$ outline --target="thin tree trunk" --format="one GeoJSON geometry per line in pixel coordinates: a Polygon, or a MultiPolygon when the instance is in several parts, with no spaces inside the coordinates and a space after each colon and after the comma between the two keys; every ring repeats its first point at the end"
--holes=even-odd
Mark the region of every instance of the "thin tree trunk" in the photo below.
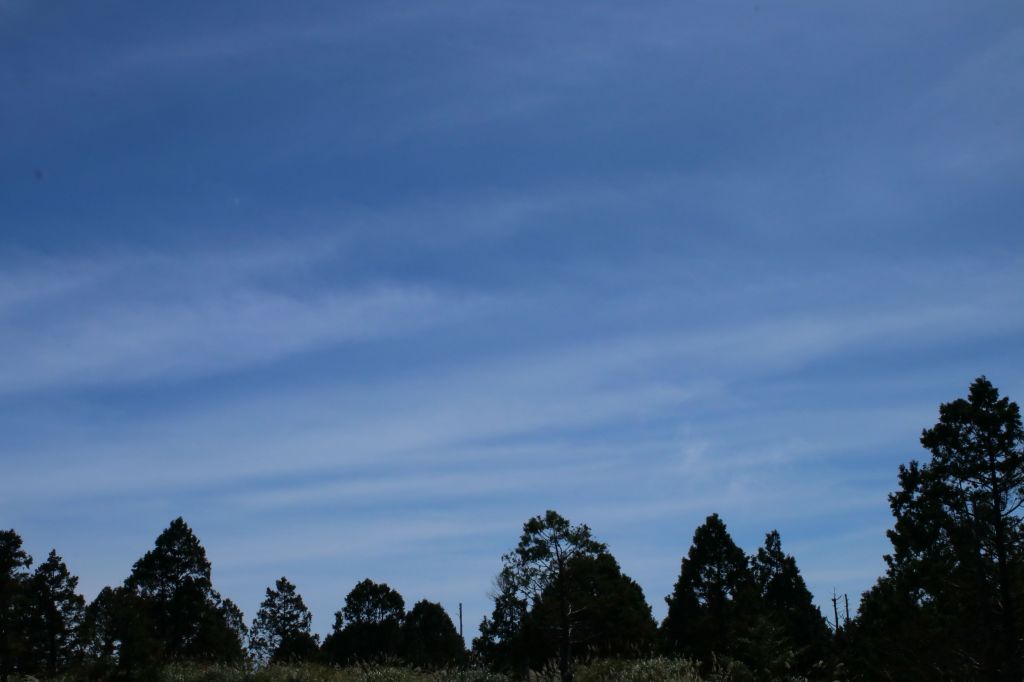
{"type": "Polygon", "coordinates": [[[573,673],[571,663],[571,635],[569,619],[569,610],[568,597],[566,593],[567,587],[565,583],[563,562],[560,558],[557,578],[559,587],[560,625],[559,660],[559,669],[561,682],[573,682],[573,673]]]}

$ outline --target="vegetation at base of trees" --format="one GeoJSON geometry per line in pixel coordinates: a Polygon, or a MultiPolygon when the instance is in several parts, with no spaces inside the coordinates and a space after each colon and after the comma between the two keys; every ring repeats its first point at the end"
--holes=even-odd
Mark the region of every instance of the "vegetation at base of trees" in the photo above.
{"type": "MultiPolygon", "coordinates": [[[[341,668],[319,664],[272,665],[255,671],[243,667],[211,664],[203,665],[185,663],[169,665],[155,672],[151,680],[155,682],[514,682],[515,678],[481,668],[456,668],[425,671],[407,667],[388,665],[351,666],[341,668]]],[[[684,659],[649,658],[641,660],[627,660],[607,659],[579,666],[575,672],[577,682],[739,682],[748,678],[736,675],[737,666],[728,664],[716,665],[710,674],[703,676],[698,672],[698,666],[684,659]]],[[[549,674],[535,673],[530,676],[531,682],[556,682],[559,678],[557,672],[549,674]]],[[[53,679],[63,682],[78,682],[81,678],[69,673],[53,679]]],[[[786,678],[786,682],[800,682],[800,678],[786,678]]],[[[20,682],[31,679],[14,677],[20,682]]]]}
{"type": "Polygon", "coordinates": [[[181,517],[170,523],[120,586],[104,588],[89,605],[76,591],[78,581],[55,550],[35,568],[15,530],[0,531],[0,682],[11,680],[324,680],[547,680],[595,682],[607,680],[727,680],[759,682],[809,680],[1021,681],[1024,629],[1024,436],[1019,409],[982,376],[972,384],[967,397],[940,405],[938,423],[922,432],[921,443],[930,456],[899,467],[898,488],[888,499],[895,520],[885,574],[865,593],[855,619],[829,629],[777,530],[766,533],[764,545],[749,556],[734,543],[722,518],[713,513],[696,530],[667,603],[669,612],[659,627],[642,590],[586,525],[574,525],[554,511],[527,520],[517,545],[502,558],[491,615],[483,619],[470,653],[441,605],[423,599],[406,612],[404,598],[390,586],[366,578],[349,591],[323,644],[310,631],[311,615],[295,585],[283,577],[270,586],[249,630],[239,608],[215,591],[205,549],[181,517]]]}

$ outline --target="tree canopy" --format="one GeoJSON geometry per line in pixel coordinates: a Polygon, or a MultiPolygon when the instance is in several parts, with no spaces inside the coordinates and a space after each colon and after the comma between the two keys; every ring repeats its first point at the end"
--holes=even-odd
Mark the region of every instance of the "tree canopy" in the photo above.
{"type": "Polygon", "coordinates": [[[584,657],[596,647],[613,648],[594,615],[603,596],[619,602],[623,609],[604,611],[622,620],[632,619],[640,628],[634,633],[619,632],[620,650],[643,648],[642,640],[651,633],[644,619],[644,606],[636,604],[636,597],[644,598],[619,571],[617,563],[607,553],[606,544],[594,540],[589,526],[572,524],[556,512],[549,510],[544,515],[531,518],[525,524],[517,547],[502,557],[503,567],[496,581],[495,606],[491,616],[481,623],[480,636],[474,643],[474,649],[492,664],[521,669],[531,663],[537,668],[541,659],[553,655],[562,681],[572,680],[575,660],[584,657]]]}
{"type": "Polygon", "coordinates": [[[402,627],[402,659],[413,666],[423,669],[439,669],[458,664],[464,655],[464,643],[448,614],[440,604],[421,599],[406,615],[402,627]]]}
{"type": "Polygon", "coordinates": [[[899,489],[888,497],[896,523],[888,533],[893,549],[886,557],[887,573],[864,596],[855,631],[856,664],[865,676],[898,675],[905,679],[951,679],[1021,680],[1020,622],[1024,537],[1019,514],[1024,496],[1024,438],[1019,407],[1000,394],[984,376],[971,384],[967,397],[940,405],[938,423],[922,432],[921,443],[932,455],[924,464],[914,461],[899,467],[899,489]]]}
{"type": "Polygon", "coordinates": [[[663,644],[669,653],[682,654],[701,661],[709,661],[714,656],[737,656],[739,643],[746,633],[745,629],[756,606],[756,588],[746,555],[733,541],[720,517],[713,513],[694,533],[693,542],[686,557],[682,559],[680,576],[671,595],[666,598],[668,613],[662,625],[663,644]]]}
{"type": "MultiPolygon", "coordinates": [[[[657,637],[657,627],[640,586],[622,572],[616,559],[606,551],[594,556],[580,555],[568,561],[565,578],[566,600],[571,609],[571,643],[573,657],[580,662],[606,658],[635,658],[653,654],[657,637]]],[[[529,647],[531,665],[539,669],[545,661],[557,659],[559,642],[550,636],[552,632],[559,632],[561,599],[557,587],[552,584],[541,594],[524,620],[523,633],[529,647]]]]}
{"type": "Polygon", "coordinates": [[[53,549],[44,562],[37,567],[29,582],[27,612],[28,617],[29,663],[26,667],[35,673],[42,673],[52,676],[71,665],[81,653],[80,633],[85,611],[85,599],[77,593],[78,578],[70,573],[60,556],[53,549]]]}
{"type": "Polygon", "coordinates": [[[310,632],[312,615],[294,586],[285,576],[276,581],[275,586],[267,588],[265,597],[255,617],[249,634],[251,651],[254,659],[262,663],[293,663],[315,658],[319,648],[319,640],[310,632]]]}
{"type": "Polygon", "coordinates": [[[178,517],[156,539],[154,548],[137,561],[124,585],[126,592],[116,604],[137,610],[135,626],[140,632],[122,633],[125,637],[144,640],[139,642],[138,661],[121,661],[127,665],[144,664],[150,660],[215,661],[228,662],[241,661],[244,656],[242,645],[245,635],[245,627],[239,609],[229,600],[224,599],[212,588],[211,567],[204,548],[183,519],[178,517]]]}
{"type": "Polygon", "coordinates": [[[22,548],[23,541],[19,534],[12,530],[0,531],[0,682],[5,682],[17,666],[19,658],[24,655],[29,645],[24,632],[24,623],[27,603],[25,586],[29,578],[29,569],[33,560],[22,548]]]}
{"type": "Polygon", "coordinates": [[[754,665],[779,672],[784,669],[796,671],[806,675],[821,667],[829,656],[830,636],[827,624],[807,587],[794,557],[783,552],[780,533],[774,529],[766,534],[764,545],[751,558],[751,569],[760,599],[760,611],[752,639],[755,647],[760,643],[760,650],[754,653],[754,665]]]}
{"type": "Polygon", "coordinates": [[[346,597],[343,608],[335,614],[334,630],[325,638],[323,649],[329,661],[340,663],[379,662],[398,659],[401,647],[401,627],[405,614],[405,602],[401,595],[385,583],[376,583],[368,578],[357,584],[346,597]]]}

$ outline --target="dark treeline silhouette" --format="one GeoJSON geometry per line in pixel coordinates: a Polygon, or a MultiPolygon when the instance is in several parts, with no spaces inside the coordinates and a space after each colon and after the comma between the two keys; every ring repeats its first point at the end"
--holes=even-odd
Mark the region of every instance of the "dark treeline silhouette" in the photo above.
{"type": "Polygon", "coordinates": [[[858,616],[851,627],[846,645],[849,665],[863,679],[1021,681],[1021,647],[1024,599],[1024,535],[1020,513],[1024,497],[1024,434],[1019,407],[1000,394],[984,376],[971,385],[968,398],[941,405],[938,423],[922,433],[921,443],[932,455],[925,463],[913,461],[899,469],[899,489],[888,497],[896,525],[888,533],[893,552],[885,556],[887,571],[864,596],[858,616]]]}
{"type": "Polygon", "coordinates": [[[504,557],[504,566],[496,581],[494,612],[480,624],[480,633],[472,649],[491,667],[521,674],[547,666],[557,671],[562,680],[572,680],[574,665],[595,658],[642,658],[660,654],[702,660],[707,668],[727,666],[735,676],[747,675],[759,679],[781,679],[788,675],[824,675],[830,654],[831,635],[791,556],[783,554],[777,531],[768,534],[764,548],[749,558],[735,545],[718,515],[711,515],[697,531],[672,594],[666,598],[669,611],[659,630],[640,587],[622,572],[605,545],[594,540],[587,525],[574,526],[552,510],[527,522],[518,547],[504,557]]]}
{"type": "Polygon", "coordinates": [[[636,659],[663,656],[693,659],[706,673],[726,671],[732,680],[938,680],[1021,681],[1024,592],[1024,436],[1019,409],[982,377],[972,384],[967,398],[940,405],[939,421],[921,435],[930,459],[899,466],[898,488],[888,499],[895,519],[885,573],[863,597],[856,618],[829,624],[815,605],[793,557],[785,553],[778,531],[767,532],[763,546],[750,556],[735,544],[721,518],[713,513],[696,529],[667,602],[666,618],[658,625],[643,592],[586,525],[575,525],[554,511],[527,520],[517,545],[503,557],[493,590],[493,605],[469,651],[442,606],[422,599],[407,612],[404,597],[386,584],[363,579],[348,593],[324,642],[310,631],[312,616],[295,585],[283,576],[270,587],[249,628],[237,606],[214,590],[205,549],[182,518],[173,520],[120,586],[104,588],[90,604],[76,592],[78,581],[54,550],[35,568],[15,530],[0,531],[0,682],[16,674],[101,680],[155,679],[159,668],[171,663],[216,663],[254,667],[311,662],[342,666],[392,662],[430,671],[476,665],[525,679],[533,671],[553,673],[568,682],[579,665],[602,659],[636,659]]]}

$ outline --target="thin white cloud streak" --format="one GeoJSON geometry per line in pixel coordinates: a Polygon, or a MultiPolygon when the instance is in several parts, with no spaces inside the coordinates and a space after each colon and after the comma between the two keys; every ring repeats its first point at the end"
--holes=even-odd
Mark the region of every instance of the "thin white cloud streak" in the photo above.
{"type": "Polygon", "coordinates": [[[660,412],[689,398],[689,391],[657,385],[608,390],[596,395],[577,386],[571,391],[555,385],[560,374],[549,383],[550,393],[527,391],[512,392],[512,377],[499,375],[429,395],[424,385],[395,386],[389,393],[367,390],[341,394],[319,393],[280,395],[277,400],[218,410],[215,414],[180,416],[171,424],[153,425],[122,441],[94,448],[79,448],[81,465],[58,472],[25,473],[36,482],[31,488],[41,494],[100,492],[176,487],[242,478],[366,464],[382,458],[395,463],[437,453],[472,440],[510,436],[542,429],[603,424],[660,412]]]}
{"type": "Polygon", "coordinates": [[[157,378],[181,379],[222,372],[341,342],[389,335],[431,322],[453,307],[433,293],[409,288],[390,288],[298,298],[273,293],[236,292],[210,295],[198,300],[138,306],[104,306],[74,320],[51,321],[44,329],[6,335],[0,350],[15,362],[4,368],[0,391],[9,393],[42,388],[124,383],[157,378]]]}
{"type": "Polygon", "coordinates": [[[218,543],[215,551],[210,552],[217,565],[227,570],[239,567],[251,568],[263,564],[274,564],[286,556],[289,563],[336,557],[343,557],[349,560],[414,553],[443,539],[491,536],[503,530],[501,523],[490,519],[467,519],[466,513],[409,517],[393,516],[381,521],[355,517],[306,522],[297,527],[292,523],[285,527],[239,536],[218,543]]]}
{"type": "MultiPolygon", "coordinates": [[[[187,73],[201,77],[261,56],[275,54],[299,60],[311,50],[335,49],[346,55],[375,44],[376,36],[394,37],[398,31],[414,39],[440,25],[462,27],[467,33],[500,24],[508,28],[494,39],[509,48],[495,51],[487,41],[456,41],[459,49],[442,64],[446,81],[456,84],[432,98],[423,94],[439,92],[436,70],[411,68],[376,84],[376,91],[395,99],[415,98],[417,107],[392,107],[387,119],[374,118],[372,127],[338,131],[335,107],[301,107],[289,112],[289,130],[330,130],[351,145],[392,144],[399,140],[493,123],[497,119],[536,116],[555,109],[576,94],[600,87],[602,80],[619,78],[655,63],[704,61],[708,50],[752,56],[790,46],[795,36],[810,38],[821,49],[843,42],[839,34],[858,36],[864,28],[863,12],[840,7],[802,11],[757,12],[748,7],[692,8],[669,5],[639,9],[607,6],[595,8],[567,22],[564,12],[505,7],[502,3],[481,3],[468,11],[463,3],[433,4],[428,8],[374,8],[373,12],[330,11],[320,16],[297,16],[268,23],[255,14],[229,25],[198,26],[188,34],[153,34],[100,51],[91,51],[87,58],[49,70],[39,88],[58,93],[70,88],[92,89],[129,88],[156,75],[187,73]]],[[[309,140],[288,135],[270,155],[278,157],[309,156],[309,140]]],[[[934,18],[934,8],[921,6],[909,13],[926,12],[934,18]]],[[[264,144],[281,136],[260,135],[264,144]]]]}
{"type": "Polygon", "coordinates": [[[613,528],[644,522],[684,518],[689,515],[699,522],[710,512],[719,512],[726,518],[749,518],[753,515],[769,526],[776,526],[788,521],[797,521],[811,516],[817,519],[826,514],[838,514],[878,508],[880,499],[864,495],[864,487],[841,482],[794,480],[792,468],[779,468],[763,462],[743,467],[732,465],[720,467],[715,476],[693,479],[666,471],[662,474],[665,480],[673,482],[673,491],[659,490],[659,499],[650,499],[650,493],[624,496],[620,501],[596,503],[580,502],[578,515],[596,527],[613,528]]]}
{"type": "Polygon", "coordinates": [[[9,315],[27,306],[44,303],[48,300],[79,289],[94,281],[98,275],[96,268],[87,263],[66,264],[47,259],[33,259],[31,264],[14,265],[8,264],[0,274],[0,324],[9,315]]]}
{"type": "MultiPolygon", "coordinates": [[[[290,516],[237,538],[218,541],[217,551],[225,568],[277,561],[276,557],[287,557],[289,562],[317,558],[344,557],[351,560],[390,555],[416,554],[422,544],[429,544],[440,538],[470,540],[478,536],[514,538],[519,524],[528,517],[544,511],[535,507],[536,494],[521,500],[503,499],[467,515],[465,509],[448,513],[432,513],[416,507],[378,514],[369,519],[359,514],[315,516],[296,527],[290,516]]],[[[862,490],[840,483],[809,486],[803,481],[793,481],[785,472],[753,471],[747,476],[734,477],[711,494],[705,482],[680,480],[675,490],[676,498],[643,503],[644,491],[637,490],[626,500],[609,500],[598,504],[569,495],[561,496],[566,503],[560,510],[573,520],[588,522],[599,538],[619,537],[637,524],[661,520],[692,518],[694,527],[711,511],[718,511],[726,518],[750,518],[751,512],[758,510],[767,530],[804,517],[809,511],[840,513],[877,507],[878,500],[864,498],[862,490]]],[[[629,486],[629,471],[621,471],[618,481],[609,480],[589,490],[588,497],[629,486]]],[[[806,552],[819,541],[807,541],[806,552]]]]}
{"type": "MultiPolygon", "coordinates": [[[[434,499],[455,500],[483,496],[492,497],[564,486],[564,481],[572,480],[574,485],[593,485],[620,479],[620,474],[606,461],[595,464],[576,461],[569,465],[543,466],[544,476],[538,476],[536,464],[520,459],[512,467],[490,466],[475,472],[453,471],[442,473],[432,472],[394,473],[390,470],[370,475],[357,475],[334,481],[288,486],[265,492],[251,491],[229,497],[226,501],[244,508],[273,509],[357,502],[378,504],[382,501],[403,500],[419,503],[434,499]]],[[[489,462],[497,461],[489,448],[480,448],[476,452],[489,452],[483,459],[489,462]]],[[[554,450],[550,446],[546,449],[549,454],[554,450]]]]}
{"type": "Polygon", "coordinates": [[[207,254],[197,258],[128,254],[94,263],[78,260],[60,264],[44,260],[41,267],[21,269],[0,283],[0,304],[7,300],[6,332],[0,338],[0,394],[43,389],[123,384],[154,379],[182,380],[227,371],[342,342],[391,335],[447,321],[478,304],[481,299],[445,294],[414,285],[378,284],[344,290],[324,289],[299,295],[268,284],[267,280],[322,261],[333,248],[329,240],[321,250],[286,249],[276,254],[269,250],[207,254]]]}
{"type": "Polygon", "coordinates": [[[340,13],[308,22],[243,20],[225,24],[193,25],[188,33],[142,33],[138,37],[121,35],[103,49],[93,49],[87,53],[87,57],[46,72],[47,79],[36,78],[34,85],[42,90],[55,93],[69,87],[78,89],[124,87],[161,75],[210,71],[218,66],[239,59],[254,59],[263,54],[276,54],[283,50],[320,45],[360,42],[415,20],[422,12],[412,7],[390,12],[378,7],[357,21],[340,13]]]}

